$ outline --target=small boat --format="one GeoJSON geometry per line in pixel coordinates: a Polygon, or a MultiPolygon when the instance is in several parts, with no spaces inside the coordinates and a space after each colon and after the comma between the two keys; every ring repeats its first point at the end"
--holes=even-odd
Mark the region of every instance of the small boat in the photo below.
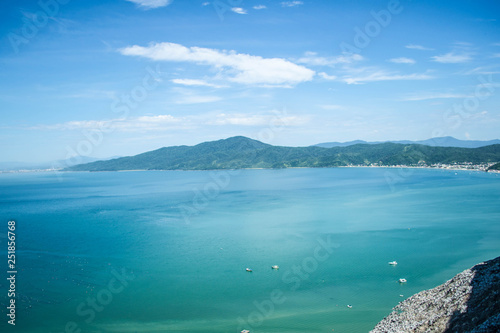
{"type": "Polygon", "coordinates": [[[404,278],[400,278],[399,281],[399,283],[405,283],[408,281],[404,278]]]}
{"type": "Polygon", "coordinates": [[[250,331],[248,330],[242,330],[241,333],[250,333],[250,331]]]}
{"type": "Polygon", "coordinates": [[[247,273],[248,272],[252,272],[252,269],[248,268],[246,268],[247,273]]]}
{"type": "Polygon", "coordinates": [[[277,270],[278,268],[279,270],[279,266],[277,265],[273,265],[272,268],[273,269],[277,270]]]}
{"type": "Polygon", "coordinates": [[[398,264],[397,261],[392,261],[387,264],[392,265],[394,266],[398,264]]]}
{"type": "Polygon", "coordinates": [[[352,305],[347,305],[348,308],[352,308],[352,305]]]}

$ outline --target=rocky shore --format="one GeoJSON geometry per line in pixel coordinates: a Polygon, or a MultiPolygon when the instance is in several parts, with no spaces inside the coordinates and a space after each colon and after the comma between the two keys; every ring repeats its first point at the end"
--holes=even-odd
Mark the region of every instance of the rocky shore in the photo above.
{"type": "Polygon", "coordinates": [[[418,293],[398,304],[389,315],[380,322],[376,326],[371,332],[376,333],[432,332],[461,333],[487,333],[500,332],[500,257],[476,265],[460,273],[445,283],[435,288],[418,293]]]}

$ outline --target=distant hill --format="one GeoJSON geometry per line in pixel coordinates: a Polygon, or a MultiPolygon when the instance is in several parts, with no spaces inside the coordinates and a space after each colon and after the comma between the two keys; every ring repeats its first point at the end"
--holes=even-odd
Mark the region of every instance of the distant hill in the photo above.
{"type": "Polygon", "coordinates": [[[494,145],[473,149],[449,147],[432,147],[423,145],[387,143],[375,144],[360,144],[344,147],[325,148],[312,146],[308,147],[292,147],[274,146],[244,137],[240,136],[221,140],[203,143],[193,146],[179,146],[167,147],[133,156],[76,165],[63,170],[68,171],[107,171],[130,170],[201,170],[224,169],[263,168],[314,167],[332,167],[354,165],[368,165],[372,164],[383,165],[429,165],[437,163],[461,163],[470,162],[474,164],[500,162],[500,145],[494,145]]]}
{"type": "Polygon", "coordinates": [[[402,141],[369,142],[358,140],[346,142],[334,142],[320,143],[313,146],[328,148],[335,147],[344,147],[353,145],[358,144],[378,144],[387,142],[405,144],[418,144],[430,146],[443,147],[475,148],[477,148],[495,144],[500,144],[500,140],[496,139],[487,141],[469,140],[461,140],[449,136],[445,137],[439,137],[426,140],[417,141],[401,140],[402,141]]]}
{"type": "Polygon", "coordinates": [[[500,163],[497,163],[493,165],[488,168],[488,172],[489,170],[494,171],[500,171],[500,163]]]}

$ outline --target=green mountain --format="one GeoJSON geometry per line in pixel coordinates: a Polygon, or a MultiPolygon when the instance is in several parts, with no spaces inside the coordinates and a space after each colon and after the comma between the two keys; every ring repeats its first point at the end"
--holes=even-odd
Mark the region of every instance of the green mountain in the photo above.
{"type": "Polygon", "coordinates": [[[488,168],[488,170],[500,171],[500,163],[497,163],[493,165],[488,168]]]}
{"type": "Polygon", "coordinates": [[[193,146],[179,146],[167,147],[133,156],[82,164],[66,168],[65,171],[107,171],[130,170],[201,170],[224,169],[259,168],[318,167],[332,167],[352,165],[420,165],[464,163],[480,164],[500,161],[500,144],[477,148],[436,147],[414,144],[383,143],[379,144],[358,144],[350,146],[326,148],[313,146],[307,147],[294,147],[274,146],[244,137],[238,136],[227,139],[203,143],[193,146]]]}

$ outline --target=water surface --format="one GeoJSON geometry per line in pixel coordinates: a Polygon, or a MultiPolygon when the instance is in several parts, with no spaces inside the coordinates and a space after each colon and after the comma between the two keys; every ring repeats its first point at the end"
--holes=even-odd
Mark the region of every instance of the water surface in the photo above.
{"type": "MultiPolygon", "coordinates": [[[[355,168],[305,169],[184,172],[180,171],[142,172],[0,174],[0,201],[1,233],[6,234],[8,219],[14,219],[17,224],[17,305],[15,332],[139,332],[237,332],[245,328],[255,332],[367,332],[404,297],[442,283],[457,273],[477,263],[500,255],[500,179],[499,175],[476,172],[412,169],[355,168]],[[396,281],[402,276],[409,281],[403,286],[396,281]],[[399,261],[395,268],[386,263],[393,260],[399,261]],[[279,270],[270,269],[272,265],[279,265],[279,270]]],[[[7,284],[3,278],[0,283],[0,300],[6,305],[7,284]]],[[[3,305],[1,330],[14,328],[8,326],[3,305]]],[[[6,238],[0,238],[1,253],[6,257],[6,238]]]]}

